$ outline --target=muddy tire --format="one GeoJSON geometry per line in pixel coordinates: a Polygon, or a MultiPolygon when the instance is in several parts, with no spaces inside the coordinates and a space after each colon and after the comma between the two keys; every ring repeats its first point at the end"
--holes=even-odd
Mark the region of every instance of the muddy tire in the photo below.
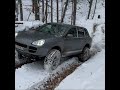
{"type": "Polygon", "coordinates": [[[85,47],[82,52],[79,56],[80,61],[84,62],[88,60],[90,57],[90,49],[87,47],[85,47]]]}
{"type": "Polygon", "coordinates": [[[60,51],[56,49],[52,49],[45,58],[44,61],[44,69],[47,71],[51,71],[56,69],[60,63],[61,57],[61,52],[60,51]]]}

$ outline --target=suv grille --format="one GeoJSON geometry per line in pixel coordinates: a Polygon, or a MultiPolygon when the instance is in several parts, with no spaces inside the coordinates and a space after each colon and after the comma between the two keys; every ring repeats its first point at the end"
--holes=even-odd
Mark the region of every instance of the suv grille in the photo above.
{"type": "MultiPolygon", "coordinates": [[[[29,46],[29,47],[28,51],[32,53],[35,53],[37,50],[37,48],[32,46],[29,46]]],[[[16,42],[15,43],[15,44],[23,48],[27,48],[27,45],[16,42]]],[[[22,50],[24,49],[19,48],[22,50]]]]}

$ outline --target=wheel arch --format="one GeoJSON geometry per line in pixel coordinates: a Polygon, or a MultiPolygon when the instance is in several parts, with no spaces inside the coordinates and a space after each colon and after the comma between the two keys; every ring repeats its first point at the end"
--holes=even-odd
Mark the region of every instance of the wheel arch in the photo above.
{"type": "Polygon", "coordinates": [[[61,53],[62,50],[60,46],[55,46],[51,48],[51,50],[54,49],[56,49],[60,51],[61,53]]]}
{"type": "Polygon", "coordinates": [[[90,44],[86,44],[84,47],[84,48],[87,47],[90,49],[91,45],[90,47],[90,44]]]}

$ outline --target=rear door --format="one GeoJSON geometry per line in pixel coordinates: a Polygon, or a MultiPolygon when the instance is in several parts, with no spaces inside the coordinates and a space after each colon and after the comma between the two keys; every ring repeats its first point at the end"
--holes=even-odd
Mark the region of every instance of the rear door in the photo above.
{"type": "Polygon", "coordinates": [[[80,51],[79,38],[78,39],[77,29],[78,28],[74,27],[70,29],[66,35],[64,39],[64,50],[65,54],[66,52],[70,54],[72,53],[76,53],[80,51]]]}
{"type": "Polygon", "coordinates": [[[77,27],[78,39],[79,50],[80,48],[81,52],[84,47],[86,43],[85,37],[85,33],[84,28],[80,27],[77,27]]]}

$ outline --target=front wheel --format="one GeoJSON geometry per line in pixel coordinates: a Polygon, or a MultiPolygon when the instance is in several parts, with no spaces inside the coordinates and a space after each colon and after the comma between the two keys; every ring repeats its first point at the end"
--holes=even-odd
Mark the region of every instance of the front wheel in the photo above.
{"type": "Polygon", "coordinates": [[[44,61],[44,69],[48,71],[51,71],[56,69],[59,64],[61,59],[61,55],[60,51],[56,49],[52,49],[45,58],[44,61]]]}
{"type": "Polygon", "coordinates": [[[85,47],[79,57],[80,61],[84,62],[85,61],[89,59],[90,55],[90,49],[87,47],[85,47]]]}

